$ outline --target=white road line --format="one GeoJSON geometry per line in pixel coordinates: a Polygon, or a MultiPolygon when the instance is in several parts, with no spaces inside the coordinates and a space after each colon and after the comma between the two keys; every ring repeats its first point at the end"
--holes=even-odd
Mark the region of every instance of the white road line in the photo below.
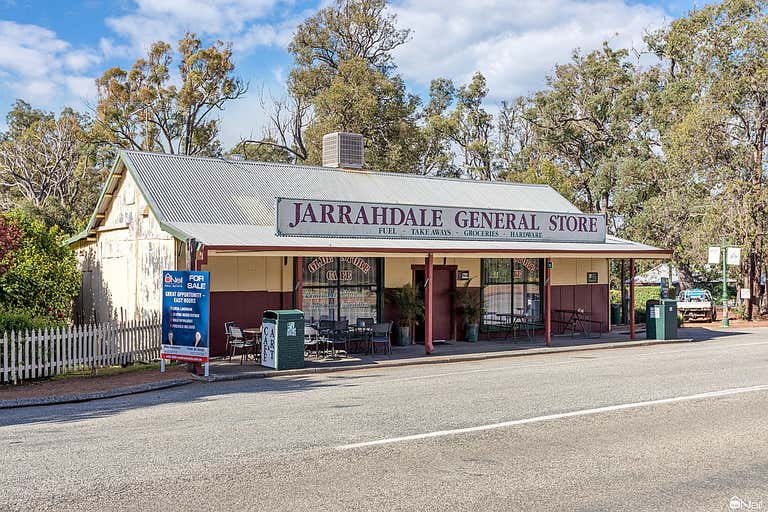
{"type": "MultiPolygon", "coordinates": [[[[543,368],[554,366],[600,363],[605,361],[626,358],[625,353],[613,356],[590,356],[595,358],[585,359],[560,361],[537,364],[529,364],[522,362],[517,364],[504,358],[496,358],[484,360],[469,361],[465,363],[474,364],[480,364],[497,362],[504,365],[492,368],[465,370],[398,378],[373,380],[356,380],[354,385],[374,385],[400,382],[435,379],[460,375],[506,371],[517,369],[543,368]]],[[[638,346],[629,348],[647,349],[650,351],[639,353],[634,353],[635,356],[644,357],[656,357],[670,354],[700,352],[707,350],[733,349],[739,347],[759,345],[768,345],[768,342],[750,342],[752,343],[734,344],[719,346],[690,346],[683,350],[667,350],[659,351],[657,347],[664,347],[664,345],[638,346]]],[[[555,352],[551,353],[530,354],[529,357],[561,355],[573,358],[579,358],[582,352],[555,352]]],[[[348,377],[341,375],[331,377],[338,382],[342,382],[348,377]]],[[[396,367],[393,369],[404,369],[410,367],[396,367]]]]}
{"type": "Polygon", "coordinates": [[[522,425],[604,413],[687,401],[720,397],[745,393],[768,390],[768,384],[749,387],[737,388],[662,399],[622,404],[548,415],[491,424],[457,429],[436,431],[413,435],[389,438],[337,446],[334,448],[340,451],[433,438],[485,431],[522,425]]]}

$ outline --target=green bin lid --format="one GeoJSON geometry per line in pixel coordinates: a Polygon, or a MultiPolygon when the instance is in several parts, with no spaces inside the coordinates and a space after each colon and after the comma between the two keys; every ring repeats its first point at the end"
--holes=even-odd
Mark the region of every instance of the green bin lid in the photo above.
{"type": "Polygon", "coordinates": [[[303,317],[304,313],[302,310],[294,309],[290,309],[288,310],[268,310],[264,311],[263,316],[265,318],[276,319],[279,317],[295,317],[299,316],[303,317]]]}

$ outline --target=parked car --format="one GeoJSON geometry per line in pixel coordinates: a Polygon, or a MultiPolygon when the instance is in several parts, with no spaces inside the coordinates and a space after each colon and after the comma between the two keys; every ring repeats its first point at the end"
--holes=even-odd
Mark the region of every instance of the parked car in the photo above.
{"type": "Polygon", "coordinates": [[[701,320],[716,321],[717,313],[715,303],[709,291],[704,289],[690,289],[679,292],[677,299],[677,305],[678,313],[680,313],[685,321],[692,320],[701,320]]]}

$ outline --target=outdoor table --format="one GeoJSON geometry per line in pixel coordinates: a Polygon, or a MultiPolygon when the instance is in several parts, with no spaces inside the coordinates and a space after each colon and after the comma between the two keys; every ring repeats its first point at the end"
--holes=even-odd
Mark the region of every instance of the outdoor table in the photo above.
{"type": "Polygon", "coordinates": [[[577,328],[583,332],[586,337],[591,337],[591,319],[592,313],[581,309],[555,309],[554,312],[559,313],[563,316],[563,320],[559,321],[561,323],[565,326],[562,332],[564,333],[569,327],[571,330],[571,336],[573,337],[577,328]]]}
{"type": "Polygon", "coordinates": [[[242,331],[244,335],[249,335],[254,345],[253,356],[256,361],[256,353],[260,353],[261,337],[262,331],[262,327],[258,327],[251,327],[243,329],[242,331]]]}
{"type": "Polygon", "coordinates": [[[524,314],[514,313],[496,313],[498,320],[493,325],[504,327],[507,333],[511,332],[514,340],[517,336],[517,330],[522,324],[526,322],[527,318],[524,314]]]}
{"type": "Polygon", "coordinates": [[[369,345],[369,349],[373,355],[373,346],[372,341],[373,331],[372,327],[369,327],[352,325],[348,328],[353,332],[353,338],[349,341],[362,341],[366,343],[370,341],[369,345]]]}

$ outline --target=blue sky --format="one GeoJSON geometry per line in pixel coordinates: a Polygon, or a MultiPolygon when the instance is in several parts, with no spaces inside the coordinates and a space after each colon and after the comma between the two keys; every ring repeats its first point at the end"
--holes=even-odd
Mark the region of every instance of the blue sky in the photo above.
{"type": "MultiPolygon", "coordinates": [[[[111,66],[129,67],[154,40],[175,41],[186,30],[198,32],[206,41],[218,39],[233,42],[237,74],[250,83],[251,93],[222,113],[222,138],[225,145],[232,145],[242,136],[260,136],[264,121],[257,90],[279,94],[291,60],[285,48],[297,23],[331,0],[60,0],[54,1],[0,0],[0,115],[2,119],[15,98],[23,98],[38,107],[57,111],[65,104],[84,111],[96,102],[93,80],[111,66]]],[[[423,95],[432,77],[445,76],[463,83],[477,70],[487,75],[493,102],[535,90],[555,63],[567,60],[572,48],[592,49],[608,38],[615,46],[642,47],[642,34],[686,13],[695,3],[688,0],[668,2],[616,0],[479,0],[455,2],[444,0],[394,0],[389,4],[400,20],[400,26],[413,29],[412,40],[394,55],[411,90],[423,95]]]]}

